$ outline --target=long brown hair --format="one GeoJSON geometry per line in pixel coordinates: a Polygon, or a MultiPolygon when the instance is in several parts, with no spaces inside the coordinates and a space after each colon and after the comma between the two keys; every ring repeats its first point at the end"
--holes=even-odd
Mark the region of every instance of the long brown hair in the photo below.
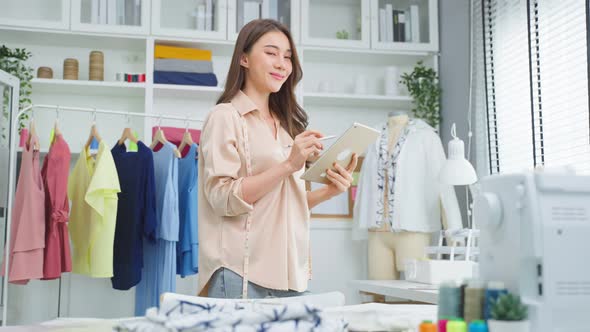
{"type": "Polygon", "coordinates": [[[248,54],[255,42],[267,32],[276,31],[282,32],[288,38],[291,49],[291,54],[292,72],[287,79],[278,92],[270,94],[269,101],[269,106],[270,110],[279,120],[282,126],[289,134],[293,138],[305,130],[308,124],[308,117],[302,107],[297,103],[294,91],[295,87],[302,77],[302,70],[292,37],[287,27],[279,22],[271,19],[259,19],[248,22],[240,31],[235,46],[223,93],[221,95],[217,101],[217,104],[230,102],[233,97],[245,86],[245,69],[240,64],[240,59],[243,54],[248,54]]]}

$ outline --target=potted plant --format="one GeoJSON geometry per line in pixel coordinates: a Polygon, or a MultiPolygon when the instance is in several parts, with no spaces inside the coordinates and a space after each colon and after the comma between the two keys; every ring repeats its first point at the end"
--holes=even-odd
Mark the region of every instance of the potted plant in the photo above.
{"type": "MultiPolygon", "coordinates": [[[[20,81],[19,110],[31,105],[31,100],[30,98],[32,90],[31,82],[34,76],[33,74],[34,70],[25,63],[31,57],[31,53],[25,49],[17,48],[11,49],[3,45],[0,48],[0,69],[12,75],[17,77],[20,81]]],[[[19,117],[19,133],[25,126],[25,120],[28,119],[28,114],[24,113],[19,117]]],[[[9,121],[7,112],[9,99],[6,95],[3,97],[4,103],[3,107],[4,111],[2,116],[9,121]]],[[[8,90],[4,90],[4,94],[8,94],[8,90]]],[[[16,112],[17,110],[12,110],[16,112]]]]}
{"type": "Polygon", "coordinates": [[[424,66],[422,61],[418,61],[416,65],[411,73],[405,73],[401,75],[401,81],[406,87],[413,100],[415,106],[412,110],[415,117],[422,119],[436,129],[441,121],[440,110],[440,96],[442,91],[439,84],[439,80],[437,74],[432,68],[428,68],[424,66]]]}
{"type": "Polygon", "coordinates": [[[493,319],[488,320],[488,325],[490,332],[530,332],[530,321],[527,319],[528,313],[527,307],[522,303],[519,296],[508,293],[500,296],[498,298],[492,305],[491,312],[491,316],[493,319]]]}

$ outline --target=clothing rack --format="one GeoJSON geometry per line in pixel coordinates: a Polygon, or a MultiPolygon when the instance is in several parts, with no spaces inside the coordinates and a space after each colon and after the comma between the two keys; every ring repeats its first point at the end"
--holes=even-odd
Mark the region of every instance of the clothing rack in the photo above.
{"type": "MultiPolygon", "coordinates": [[[[14,118],[10,125],[9,156],[9,169],[8,196],[6,220],[6,232],[5,255],[4,259],[5,263],[4,277],[2,289],[2,303],[3,307],[2,320],[2,326],[6,326],[8,302],[8,287],[10,260],[10,239],[13,201],[15,193],[15,179],[16,167],[17,145],[17,130],[20,116],[30,110],[31,112],[35,109],[54,109],[58,114],[62,111],[77,112],[100,114],[122,115],[128,117],[133,116],[147,118],[167,119],[186,121],[188,127],[188,122],[204,122],[204,120],[172,115],[154,114],[131,112],[125,111],[107,110],[95,108],[66,106],[42,104],[32,104],[19,111],[14,118]]],[[[58,318],[59,316],[59,304],[58,302],[58,318]]],[[[60,289],[61,287],[61,276],[60,278],[60,289]]]]}

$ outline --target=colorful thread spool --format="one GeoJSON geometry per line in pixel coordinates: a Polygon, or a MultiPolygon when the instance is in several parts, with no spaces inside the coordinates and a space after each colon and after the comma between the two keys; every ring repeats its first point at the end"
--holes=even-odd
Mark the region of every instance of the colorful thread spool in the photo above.
{"type": "Polygon", "coordinates": [[[446,319],[439,319],[437,324],[438,326],[438,332],[447,332],[447,326],[448,320],[446,319]]]}
{"type": "Polygon", "coordinates": [[[447,322],[446,331],[447,332],[467,332],[467,327],[466,323],[462,320],[455,320],[447,322]]]}
{"type": "Polygon", "coordinates": [[[468,332],[488,332],[488,329],[486,323],[482,320],[477,320],[475,321],[474,321],[469,324],[469,328],[468,332]]]}
{"type": "Polygon", "coordinates": [[[460,292],[460,288],[453,282],[445,282],[440,285],[439,290],[438,318],[459,317],[463,316],[461,311],[460,313],[460,303],[461,299],[460,292]]]}
{"type": "Polygon", "coordinates": [[[484,310],[484,319],[486,320],[491,319],[491,309],[494,303],[500,295],[508,293],[505,287],[503,282],[492,281],[488,283],[488,286],[485,291],[484,310]]]}
{"type": "Polygon", "coordinates": [[[471,280],[465,290],[464,304],[464,308],[463,315],[464,319],[468,324],[475,320],[479,320],[483,319],[483,311],[485,291],[484,287],[482,282],[475,280],[471,280]]]}
{"type": "Polygon", "coordinates": [[[424,321],[420,324],[419,328],[419,332],[437,332],[437,326],[431,321],[424,321]]]}

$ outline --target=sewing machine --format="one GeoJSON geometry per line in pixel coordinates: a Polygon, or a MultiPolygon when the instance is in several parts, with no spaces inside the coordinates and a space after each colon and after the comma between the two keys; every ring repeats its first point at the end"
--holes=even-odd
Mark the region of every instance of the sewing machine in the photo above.
{"type": "Polygon", "coordinates": [[[474,199],[474,221],[480,229],[480,277],[485,281],[503,281],[510,291],[520,294],[523,302],[528,305],[532,332],[590,332],[590,259],[590,176],[575,176],[572,172],[552,173],[530,172],[523,174],[491,175],[479,181],[479,192],[474,199]]]}

